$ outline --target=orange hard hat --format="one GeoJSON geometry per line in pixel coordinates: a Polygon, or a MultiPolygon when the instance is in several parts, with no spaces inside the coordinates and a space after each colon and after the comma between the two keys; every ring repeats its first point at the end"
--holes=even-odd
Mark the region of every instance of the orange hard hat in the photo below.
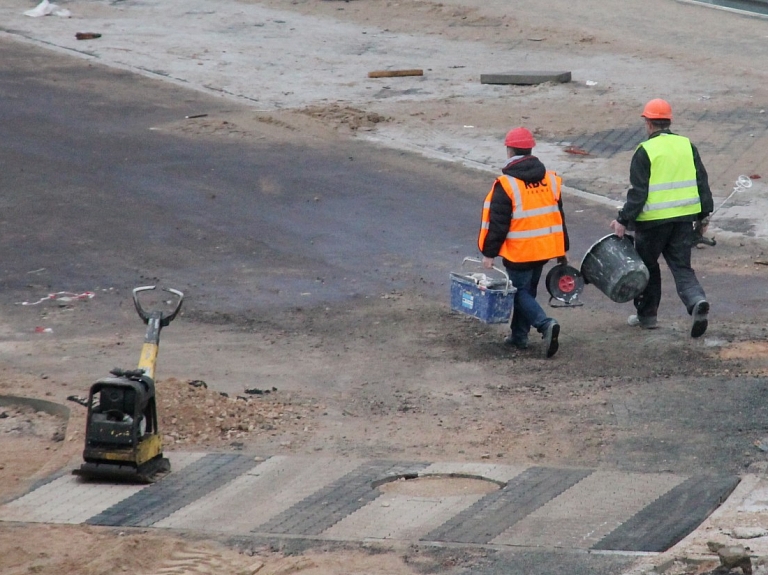
{"type": "Polygon", "coordinates": [[[536,144],[533,135],[530,131],[522,127],[516,127],[508,132],[505,138],[505,146],[520,149],[532,149],[536,144]]]}
{"type": "Polygon", "coordinates": [[[663,119],[672,120],[672,110],[670,104],[666,101],[658,98],[649,101],[645,106],[641,116],[648,119],[663,119]]]}

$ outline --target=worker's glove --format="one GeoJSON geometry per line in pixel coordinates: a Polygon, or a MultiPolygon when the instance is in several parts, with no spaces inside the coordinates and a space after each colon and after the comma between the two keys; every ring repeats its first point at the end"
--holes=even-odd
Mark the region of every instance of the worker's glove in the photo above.
{"type": "Polygon", "coordinates": [[[699,220],[693,222],[694,240],[694,245],[697,246],[703,244],[711,246],[715,246],[716,242],[714,238],[707,238],[705,235],[709,221],[709,217],[699,220]]]}

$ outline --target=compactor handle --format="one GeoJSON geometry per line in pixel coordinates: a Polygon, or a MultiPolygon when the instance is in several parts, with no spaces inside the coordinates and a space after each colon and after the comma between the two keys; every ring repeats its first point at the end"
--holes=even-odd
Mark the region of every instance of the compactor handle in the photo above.
{"type": "Polygon", "coordinates": [[[175,319],[181,308],[184,296],[183,292],[172,288],[163,288],[163,291],[173,294],[178,298],[174,308],[170,313],[165,313],[161,311],[157,311],[149,312],[144,310],[139,300],[139,293],[147,291],[155,290],[157,286],[145,286],[133,288],[133,299],[136,310],[138,314],[145,324],[149,323],[152,318],[159,318],[160,326],[165,327],[175,319]]]}

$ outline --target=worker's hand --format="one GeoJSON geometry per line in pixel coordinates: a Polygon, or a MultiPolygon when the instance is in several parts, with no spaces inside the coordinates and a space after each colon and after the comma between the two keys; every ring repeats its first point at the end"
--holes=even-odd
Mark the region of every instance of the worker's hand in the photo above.
{"type": "Polygon", "coordinates": [[[557,258],[557,263],[559,264],[566,265],[568,264],[568,260],[567,255],[563,255],[563,256],[557,258]]]}
{"type": "Polygon", "coordinates": [[[626,227],[620,223],[616,219],[610,222],[610,226],[614,233],[621,239],[624,235],[626,227]]]}
{"type": "Polygon", "coordinates": [[[705,217],[698,222],[698,225],[697,230],[699,234],[703,236],[706,232],[708,228],[709,222],[710,221],[709,217],[705,217]]]}
{"type": "Polygon", "coordinates": [[[483,267],[487,269],[491,269],[493,268],[494,258],[491,258],[483,256],[482,261],[483,267]]]}

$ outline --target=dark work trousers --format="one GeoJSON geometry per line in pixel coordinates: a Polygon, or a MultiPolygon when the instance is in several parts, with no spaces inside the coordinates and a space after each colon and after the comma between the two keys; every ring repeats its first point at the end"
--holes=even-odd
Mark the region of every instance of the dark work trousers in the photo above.
{"type": "Polygon", "coordinates": [[[638,317],[653,317],[657,316],[662,290],[660,267],[658,262],[659,256],[663,255],[675,281],[677,293],[690,315],[695,304],[705,299],[705,292],[699,283],[691,266],[691,253],[695,238],[692,222],[667,222],[648,229],[635,231],[635,248],[648,269],[650,275],[648,284],[645,289],[634,301],[638,317]]]}
{"type": "Polygon", "coordinates": [[[513,311],[510,326],[512,337],[515,344],[520,345],[527,343],[529,331],[532,326],[542,333],[551,320],[536,299],[538,285],[542,274],[543,264],[532,269],[526,270],[517,270],[506,268],[510,280],[517,291],[514,298],[513,311]]]}

